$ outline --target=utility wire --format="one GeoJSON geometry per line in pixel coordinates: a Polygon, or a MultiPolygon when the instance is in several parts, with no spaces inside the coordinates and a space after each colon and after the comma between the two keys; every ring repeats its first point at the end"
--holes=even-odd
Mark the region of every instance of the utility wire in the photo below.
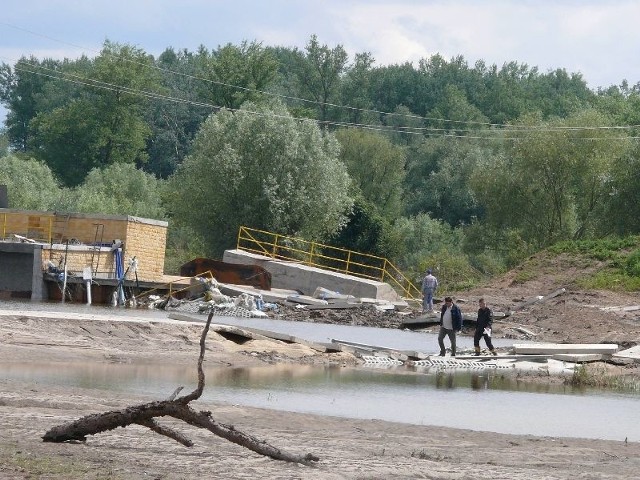
{"type": "MultiPolygon", "coordinates": [[[[640,127],[640,125],[606,126],[580,127],[554,127],[550,126],[544,127],[514,125],[475,121],[455,120],[421,116],[410,114],[402,114],[362,108],[328,102],[322,102],[255,89],[240,86],[187,74],[129,59],[122,59],[127,62],[136,64],[147,68],[152,68],[162,72],[185,77],[190,79],[250,92],[299,102],[310,103],[315,105],[346,109],[363,113],[373,113],[379,115],[400,117],[424,121],[442,122],[447,124],[476,125],[505,130],[512,130],[525,132],[534,131],[575,130],[598,130],[621,129],[631,129],[640,127]]],[[[56,42],[84,50],[89,50],[100,55],[100,51],[64,41],[1,21],[0,24],[18,30],[56,42]]],[[[389,126],[389,129],[406,133],[410,131],[433,131],[450,132],[451,129],[438,129],[430,127],[397,127],[389,126]]],[[[465,130],[456,128],[456,132],[477,132],[477,129],[465,130]]],[[[369,128],[378,130],[387,126],[380,126],[366,125],[369,128]]],[[[121,58],[108,54],[113,57],[121,58]]]]}
{"type": "MultiPolygon", "coordinates": [[[[215,112],[224,109],[234,112],[241,112],[278,118],[285,118],[285,116],[272,113],[268,114],[252,111],[229,108],[204,102],[195,101],[128,87],[85,77],[69,72],[64,72],[41,65],[31,63],[23,58],[15,63],[14,69],[25,72],[89,87],[112,91],[123,92],[148,98],[209,108],[215,112]],[[45,73],[37,70],[43,70],[51,73],[45,73]]],[[[504,135],[513,132],[522,133],[530,131],[546,131],[540,128],[524,129],[503,128],[498,130],[468,130],[456,129],[454,133],[449,129],[430,127],[391,126],[375,124],[364,124],[334,121],[320,121],[303,117],[293,117],[294,120],[303,121],[309,121],[322,125],[338,127],[357,128],[383,132],[387,132],[436,137],[484,140],[507,140],[514,141],[521,140],[521,138],[504,135]],[[474,135],[464,134],[464,132],[473,132],[474,135]],[[492,135],[481,135],[478,133],[488,133],[492,135]]],[[[623,128],[633,128],[639,126],[614,127],[574,127],[558,128],[550,127],[548,131],[572,131],[623,128]]],[[[640,137],[594,137],[590,138],[578,137],[582,140],[608,140],[640,138],[640,137]]]]}

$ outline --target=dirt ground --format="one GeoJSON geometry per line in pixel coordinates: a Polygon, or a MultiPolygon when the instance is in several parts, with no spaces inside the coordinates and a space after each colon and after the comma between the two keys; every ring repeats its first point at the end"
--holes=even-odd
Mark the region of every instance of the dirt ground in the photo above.
{"type": "MultiPolygon", "coordinates": [[[[482,479],[636,479],[640,470],[640,443],[511,435],[427,426],[418,426],[372,420],[354,420],[196,401],[191,405],[200,410],[211,410],[213,418],[295,454],[313,453],[321,458],[316,468],[270,460],[205,431],[167,419],[161,422],[174,426],[195,442],[190,449],[137,425],[89,437],[86,443],[53,444],[41,442],[41,436],[51,427],[93,413],[103,412],[158,399],[92,389],[59,387],[1,379],[0,384],[0,479],[179,479],[214,478],[333,479],[482,479]]],[[[202,324],[150,321],[133,317],[126,320],[98,316],[71,318],[55,314],[0,311],[0,364],[47,362],[61,367],[68,362],[89,362],[157,364],[159,358],[174,365],[193,365],[195,370],[202,324]]],[[[640,312],[601,309],[640,305],[638,294],[580,291],[573,280],[585,271],[567,264],[560,274],[548,275],[541,264],[538,276],[524,283],[517,281],[517,270],[484,287],[461,293],[452,292],[465,312],[474,312],[478,297],[484,296],[495,311],[507,311],[531,298],[565,288],[566,292],[548,301],[536,303],[494,324],[494,335],[517,339],[528,337],[514,327],[523,327],[541,341],[587,343],[614,342],[628,347],[640,342],[640,312]]],[[[355,366],[358,360],[348,354],[321,354],[304,346],[254,339],[241,345],[210,331],[207,341],[205,365],[226,368],[281,362],[355,366]]],[[[303,312],[282,308],[278,314],[297,320],[397,327],[407,315],[375,313],[368,309],[356,310],[303,312]]],[[[636,366],[621,365],[616,371],[636,376],[636,366]]]]}

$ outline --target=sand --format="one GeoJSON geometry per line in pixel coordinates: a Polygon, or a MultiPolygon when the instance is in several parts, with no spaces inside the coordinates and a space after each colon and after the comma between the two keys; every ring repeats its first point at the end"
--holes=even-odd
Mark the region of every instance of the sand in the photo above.
{"type": "MultiPolygon", "coordinates": [[[[136,425],[89,437],[85,443],[50,444],[42,442],[41,435],[53,426],[88,415],[151,401],[155,398],[83,388],[69,388],[0,380],[0,479],[194,479],[198,478],[339,479],[510,479],[636,479],[640,470],[640,443],[511,435],[427,426],[419,426],[373,420],[353,420],[198,401],[191,403],[194,408],[212,411],[213,418],[296,454],[312,453],[321,458],[316,468],[287,463],[261,456],[207,432],[170,419],[161,420],[186,434],[196,444],[190,448],[136,425]]],[[[53,365],[82,361],[142,363],[165,362],[195,366],[202,325],[179,322],[163,322],[134,319],[85,318],[30,312],[0,312],[0,363],[49,363],[53,365]]],[[[260,340],[239,345],[212,332],[207,341],[206,362],[219,367],[261,365],[278,361],[317,364],[356,364],[356,360],[346,354],[320,354],[304,346],[260,340]]],[[[434,405],[445,413],[448,405],[434,405]]]]}

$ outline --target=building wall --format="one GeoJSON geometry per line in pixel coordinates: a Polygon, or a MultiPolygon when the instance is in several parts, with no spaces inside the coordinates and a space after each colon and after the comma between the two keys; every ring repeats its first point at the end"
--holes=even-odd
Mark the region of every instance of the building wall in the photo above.
{"type": "Polygon", "coordinates": [[[17,243],[3,243],[0,243],[0,297],[29,298],[35,300],[43,300],[43,278],[41,266],[41,261],[42,245],[17,243]]]}
{"type": "Polygon", "coordinates": [[[143,222],[131,216],[127,226],[125,246],[125,255],[126,259],[131,259],[134,255],[138,263],[138,276],[140,280],[157,281],[161,281],[164,274],[164,269],[165,249],[167,233],[167,229],[153,224],[143,222]]]}
{"type": "Polygon", "coordinates": [[[115,278],[115,267],[110,245],[116,240],[123,241],[124,265],[125,271],[134,256],[138,262],[137,278],[141,281],[159,282],[163,280],[166,240],[168,223],[163,221],[127,216],[76,214],[62,214],[50,212],[24,211],[0,208],[0,239],[15,240],[14,233],[49,245],[44,245],[42,260],[44,269],[49,261],[62,268],[66,254],[67,270],[81,275],[85,267],[92,266],[95,275],[104,278],[115,278]]]}
{"type": "Polygon", "coordinates": [[[68,272],[81,275],[85,267],[91,266],[93,275],[98,278],[115,278],[115,266],[111,249],[107,247],[93,247],[85,245],[70,245],[67,250],[66,245],[58,244],[51,245],[45,245],[43,249],[42,258],[43,266],[46,270],[49,260],[62,271],[66,257],[66,267],[68,272]]]}

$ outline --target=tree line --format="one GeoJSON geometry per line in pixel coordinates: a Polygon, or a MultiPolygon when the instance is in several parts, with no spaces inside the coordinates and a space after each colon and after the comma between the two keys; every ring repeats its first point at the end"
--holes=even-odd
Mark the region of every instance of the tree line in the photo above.
{"type": "Polygon", "coordinates": [[[193,52],[168,48],[156,58],[138,47],[106,41],[97,57],[58,60],[23,57],[13,65],[0,65],[0,101],[9,110],[0,145],[0,183],[8,183],[11,207],[21,208],[129,214],[170,220],[168,270],[196,255],[219,258],[223,250],[233,246],[239,225],[246,225],[386,257],[417,278],[429,265],[458,286],[514,265],[527,255],[560,241],[637,234],[640,229],[640,83],[590,90],[581,75],[561,69],[545,72],[514,61],[497,66],[434,55],[419,62],[379,66],[368,52],[350,57],[341,45],[330,47],[312,36],[304,49],[266,46],[252,41],[193,52]]]}

